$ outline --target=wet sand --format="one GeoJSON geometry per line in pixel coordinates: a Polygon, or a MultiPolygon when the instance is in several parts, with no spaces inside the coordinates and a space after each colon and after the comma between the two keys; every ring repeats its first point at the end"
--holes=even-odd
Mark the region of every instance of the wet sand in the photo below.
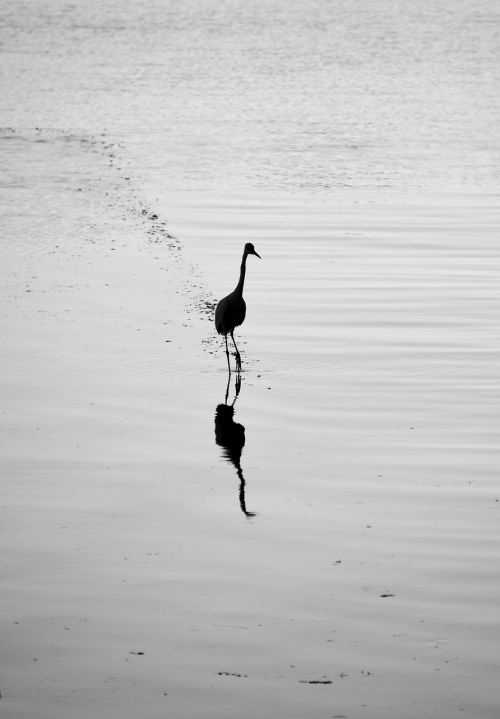
{"type": "MultiPolygon", "coordinates": [[[[10,242],[2,252],[2,516],[3,560],[1,708],[4,717],[165,717],[401,717],[496,717],[498,709],[496,645],[498,580],[498,418],[499,214],[491,197],[447,198],[433,202],[304,207],[268,198],[225,199],[225,206],[190,195],[173,199],[159,187],[154,197],[135,185],[134,168],[117,167],[119,150],[109,138],[11,132],[1,140],[12,171],[2,193],[10,242]],[[234,288],[243,243],[252,240],[263,259],[249,258],[245,296],[249,314],[239,335],[244,367],[233,419],[246,433],[228,424],[216,444],[215,410],[224,401],[227,377],[222,341],[213,334],[211,311],[214,300],[234,288]]],[[[228,404],[236,393],[232,376],[228,404]]]]}

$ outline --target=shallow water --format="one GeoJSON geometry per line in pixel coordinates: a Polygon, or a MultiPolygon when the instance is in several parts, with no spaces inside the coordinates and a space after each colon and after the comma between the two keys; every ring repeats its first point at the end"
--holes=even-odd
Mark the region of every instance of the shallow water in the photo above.
{"type": "Polygon", "coordinates": [[[498,137],[500,44],[498,7],[490,0],[447,0],[441,3],[380,0],[349,2],[344,0],[242,1],[185,0],[182,4],[166,0],[88,2],[69,5],[58,0],[26,1],[14,4],[3,2],[3,59],[7,80],[4,90],[4,125],[122,133],[129,144],[138,145],[139,165],[146,175],[158,169],[169,190],[214,190],[220,197],[237,188],[260,188],[262,193],[291,193],[330,200],[343,193],[356,203],[360,191],[423,193],[459,191],[497,192],[499,159],[498,137]]]}
{"type": "MultiPolygon", "coordinates": [[[[363,6],[364,15],[341,3],[320,3],[305,19],[302,5],[216,4],[67,5],[49,2],[6,12],[7,58],[15,80],[8,88],[0,146],[5,171],[1,194],[6,241],[2,246],[2,521],[4,550],[2,708],[5,717],[131,716],[220,717],[496,717],[498,557],[499,220],[496,183],[495,13],[490,3],[391,8],[399,22],[380,48],[387,3],[363,6]],[[217,409],[225,401],[227,374],[222,340],[212,330],[212,303],[236,284],[242,245],[252,240],[263,259],[249,258],[245,293],[249,314],[238,336],[244,369],[232,419],[215,424],[217,409]],[[340,117],[344,123],[341,152],[330,139],[340,117]],[[278,43],[276,16],[295,43],[278,43]],[[333,77],[346,96],[326,94],[333,77]],[[359,137],[365,138],[370,151],[358,153],[359,137]],[[387,107],[389,85],[398,99],[387,107]],[[312,42],[317,48],[316,65],[310,64],[312,42]]],[[[232,375],[228,403],[234,403],[236,375],[232,375]]]]}
{"type": "MultiPolygon", "coordinates": [[[[126,194],[120,206],[105,156],[74,146],[83,177],[88,166],[103,172],[81,192],[64,179],[67,141],[52,140],[44,145],[47,217],[79,217],[86,233],[69,237],[52,221],[62,244],[39,225],[33,252],[6,253],[9,283],[4,289],[4,434],[5,590],[4,597],[6,660],[3,694],[7,715],[83,716],[90,710],[128,717],[145,708],[149,715],[202,716],[383,716],[394,710],[401,716],[494,716],[497,659],[491,637],[496,625],[498,480],[498,344],[495,328],[498,306],[497,212],[492,208],[460,207],[298,208],[242,202],[218,208],[181,207],[168,228],[184,227],[182,252],[126,194]],[[219,288],[231,289],[244,237],[252,237],[263,259],[249,258],[247,288],[248,317],[240,333],[244,367],[233,420],[246,428],[243,449],[230,422],[216,440],[215,414],[225,397],[227,378],[222,344],[203,309],[219,288]]],[[[29,201],[38,193],[36,181],[23,192],[29,201]]],[[[235,374],[229,388],[229,405],[235,397],[235,374]]]]}

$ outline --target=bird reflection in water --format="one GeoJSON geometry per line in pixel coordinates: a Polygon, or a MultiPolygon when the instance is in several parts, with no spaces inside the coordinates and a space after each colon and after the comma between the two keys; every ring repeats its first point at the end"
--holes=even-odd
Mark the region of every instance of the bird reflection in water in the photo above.
{"type": "Polygon", "coordinates": [[[240,481],[239,490],[239,501],[242,512],[248,517],[254,517],[255,513],[247,511],[246,507],[245,492],[245,481],[241,464],[241,456],[243,448],[245,444],[245,430],[244,426],[234,421],[234,405],[241,389],[241,376],[238,371],[236,375],[235,386],[235,396],[232,404],[228,404],[228,400],[231,377],[229,373],[224,403],[217,406],[215,414],[215,438],[216,444],[222,448],[222,455],[227,461],[232,463],[236,469],[237,475],[240,481]]]}

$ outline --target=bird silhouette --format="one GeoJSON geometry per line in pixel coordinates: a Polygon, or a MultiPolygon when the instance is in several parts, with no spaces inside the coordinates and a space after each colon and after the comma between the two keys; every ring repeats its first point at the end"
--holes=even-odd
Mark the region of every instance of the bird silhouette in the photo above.
{"type": "Polygon", "coordinates": [[[235,342],[233,333],[235,328],[243,323],[246,315],[246,304],[243,298],[243,291],[246,269],[246,259],[249,254],[253,254],[260,258],[252,243],[246,243],[244,249],[241,263],[239,280],[235,290],[218,302],[215,312],[215,326],[218,333],[225,336],[226,355],[228,364],[229,374],[231,371],[227,341],[227,335],[230,334],[232,340],[236,351],[236,367],[237,371],[241,371],[241,357],[235,342]]]}
{"type": "Polygon", "coordinates": [[[246,506],[245,489],[246,485],[241,464],[241,457],[243,448],[245,444],[245,427],[241,424],[234,421],[234,405],[238,397],[241,385],[241,377],[239,372],[236,377],[235,390],[235,397],[231,405],[228,404],[229,385],[231,376],[229,374],[224,404],[219,404],[216,409],[215,416],[215,438],[216,444],[222,448],[224,459],[233,464],[240,482],[239,487],[239,502],[241,510],[247,517],[252,517],[256,516],[254,512],[248,511],[246,506]]]}

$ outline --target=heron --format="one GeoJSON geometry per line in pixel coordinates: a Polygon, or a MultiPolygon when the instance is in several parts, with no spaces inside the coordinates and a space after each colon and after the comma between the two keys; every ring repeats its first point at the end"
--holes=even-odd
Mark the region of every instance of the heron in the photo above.
{"type": "Polygon", "coordinates": [[[246,304],[243,298],[243,290],[246,268],[246,262],[248,255],[252,254],[260,258],[252,243],[246,243],[244,249],[241,263],[239,280],[235,289],[228,295],[218,302],[215,312],[215,326],[218,333],[225,335],[225,347],[229,373],[231,372],[227,339],[227,335],[230,334],[232,340],[236,351],[236,368],[238,372],[241,370],[241,357],[234,339],[233,333],[235,328],[243,323],[246,313],[246,304]]]}

